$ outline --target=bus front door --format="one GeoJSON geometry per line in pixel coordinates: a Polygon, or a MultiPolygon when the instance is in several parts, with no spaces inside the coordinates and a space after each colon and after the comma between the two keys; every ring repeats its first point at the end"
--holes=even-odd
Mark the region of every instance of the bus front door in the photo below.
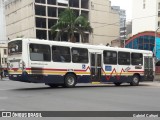
{"type": "Polygon", "coordinates": [[[144,80],[148,80],[149,81],[154,79],[153,65],[153,58],[151,57],[144,57],[144,80]]]}
{"type": "Polygon", "coordinates": [[[101,69],[102,65],[102,54],[96,53],[91,53],[90,56],[91,63],[90,61],[91,65],[90,63],[91,75],[91,81],[94,82],[101,82],[101,81],[102,67],[101,69]]]}

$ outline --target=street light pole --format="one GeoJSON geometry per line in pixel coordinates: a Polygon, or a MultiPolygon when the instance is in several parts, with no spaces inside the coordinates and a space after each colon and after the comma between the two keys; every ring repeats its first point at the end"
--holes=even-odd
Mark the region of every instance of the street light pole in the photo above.
{"type": "Polygon", "coordinates": [[[125,28],[126,24],[126,20],[124,20],[124,47],[125,49],[125,44],[126,40],[125,42],[126,38],[126,36],[125,38],[126,34],[126,26],[125,28]]]}
{"type": "Polygon", "coordinates": [[[158,27],[155,32],[155,45],[154,52],[156,58],[156,42],[157,32],[160,28],[158,27]]]}

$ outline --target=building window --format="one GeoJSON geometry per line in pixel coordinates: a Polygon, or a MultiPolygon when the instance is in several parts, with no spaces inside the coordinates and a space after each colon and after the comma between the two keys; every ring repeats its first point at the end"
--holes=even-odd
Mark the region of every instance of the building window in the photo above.
{"type": "Polygon", "coordinates": [[[36,27],[39,28],[46,28],[46,19],[45,18],[41,18],[37,17],[35,18],[36,20],[36,27]]]}
{"type": "Polygon", "coordinates": [[[158,17],[160,17],[160,11],[158,11],[158,17]]]}
{"type": "Polygon", "coordinates": [[[113,51],[104,51],[103,53],[104,59],[103,57],[104,63],[105,64],[112,64],[116,65],[117,63],[117,52],[113,51]]]}
{"type": "Polygon", "coordinates": [[[7,49],[4,49],[4,55],[8,54],[7,53],[7,49]]]}
{"type": "Polygon", "coordinates": [[[160,1],[158,4],[158,9],[160,9],[160,1]]]}
{"type": "Polygon", "coordinates": [[[143,0],[143,9],[147,8],[146,7],[146,0],[143,0]]]}
{"type": "Polygon", "coordinates": [[[5,64],[7,64],[7,58],[5,58],[5,64]]]}
{"type": "Polygon", "coordinates": [[[35,5],[35,15],[44,16],[46,16],[46,7],[45,6],[35,5]]]}
{"type": "Polygon", "coordinates": [[[36,30],[36,38],[41,39],[42,39],[46,40],[47,38],[47,31],[45,30],[36,30]]]}
{"type": "Polygon", "coordinates": [[[47,0],[47,4],[56,5],[56,0],[47,0]]]}
{"type": "Polygon", "coordinates": [[[35,0],[36,3],[40,3],[45,4],[45,0],[35,0]]]}
{"type": "MultiPolygon", "coordinates": [[[[89,0],[81,0],[81,8],[88,9],[89,9],[89,0]]],[[[94,7],[94,3],[92,1],[92,10],[94,7]]]]}
{"type": "Polygon", "coordinates": [[[158,27],[160,27],[160,21],[158,21],[158,27]]]}
{"type": "Polygon", "coordinates": [[[144,2],[143,7],[144,10],[146,6],[146,5],[144,2]]]}
{"type": "Polygon", "coordinates": [[[2,57],[1,61],[2,59],[2,64],[4,64],[4,59],[2,57]]]}

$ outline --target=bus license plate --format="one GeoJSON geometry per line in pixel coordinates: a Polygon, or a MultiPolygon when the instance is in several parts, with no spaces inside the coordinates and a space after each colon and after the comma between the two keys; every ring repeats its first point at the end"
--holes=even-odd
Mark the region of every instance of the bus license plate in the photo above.
{"type": "Polygon", "coordinates": [[[13,77],[17,77],[17,75],[13,75],[13,77]]]}

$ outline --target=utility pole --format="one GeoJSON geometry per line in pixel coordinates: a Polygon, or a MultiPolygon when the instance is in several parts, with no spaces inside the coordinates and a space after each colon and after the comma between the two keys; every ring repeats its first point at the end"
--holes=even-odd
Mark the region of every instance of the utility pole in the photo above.
{"type": "Polygon", "coordinates": [[[125,43],[126,37],[125,38],[126,35],[126,31],[125,33],[126,29],[125,30],[126,26],[125,28],[126,24],[126,20],[124,20],[124,49],[125,47],[125,43]]]}

